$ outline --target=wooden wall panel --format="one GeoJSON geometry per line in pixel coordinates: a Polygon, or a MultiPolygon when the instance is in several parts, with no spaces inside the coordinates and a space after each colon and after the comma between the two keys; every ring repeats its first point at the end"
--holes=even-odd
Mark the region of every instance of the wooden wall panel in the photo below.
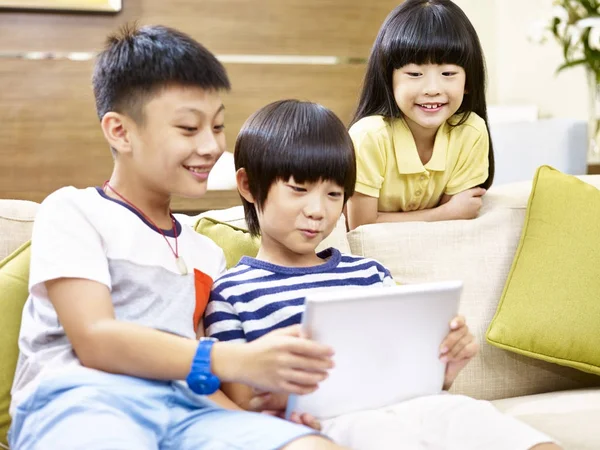
{"type": "MultiPolygon", "coordinates": [[[[51,192],[65,185],[81,187],[100,184],[111,174],[112,157],[101,133],[96,115],[91,87],[92,62],[80,62],[65,60],[34,60],[2,59],[0,66],[0,165],[0,197],[40,201],[51,192]]],[[[233,91],[224,98],[227,108],[226,129],[229,149],[232,149],[240,126],[252,112],[271,101],[283,98],[297,98],[319,102],[331,108],[346,122],[350,119],[356,100],[364,66],[260,65],[229,64],[227,68],[233,84],[233,91]]]]}
{"type": "Polygon", "coordinates": [[[114,16],[106,15],[0,12],[0,51],[91,51],[100,49],[107,34],[127,21],[137,20],[141,23],[158,23],[173,26],[191,34],[215,53],[230,54],[293,54],[362,57],[367,56],[377,31],[386,15],[401,0],[204,0],[200,1],[184,0],[123,0],[123,12],[114,16]]]}

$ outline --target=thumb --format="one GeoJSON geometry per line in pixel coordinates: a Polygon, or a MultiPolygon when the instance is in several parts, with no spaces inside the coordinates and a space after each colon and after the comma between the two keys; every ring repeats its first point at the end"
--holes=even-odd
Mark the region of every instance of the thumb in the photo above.
{"type": "Polygon", "coordinates": [[[271,394],[267,393],[268,394],[262,394],[254,397],[250,399],[249,404],[248,403],[249,410],[257,412],[264,410],[266,405],[267,405],[271,397],[271,394]]]}
{"type": "Polygon", "coordinates": [[[485,195],[486,191],[487,193],[486,189],[479,187],[477,187],[472,189],[473,196],[475,196],[479,197],[485,195]]]}

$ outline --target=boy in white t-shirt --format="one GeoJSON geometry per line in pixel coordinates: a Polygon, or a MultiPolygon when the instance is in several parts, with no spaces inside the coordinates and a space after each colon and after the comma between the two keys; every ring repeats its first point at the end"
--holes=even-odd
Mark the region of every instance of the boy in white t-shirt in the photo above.
{"type": "MultiPolygon", "coordinates": [[[[313,391],[331,366],[330,349],[299,337],[295,327],[248,344],[217,343],[209,339],[196,340],[204,332],[201,320],[213,280],[225,270],[224,253],[208,239],[181,225],[170,212],[171,195],[199,197],[205,193],[208,173],[225,149],[224,109],[219,92],[230,89],[227,74],[217,58],[189,36],[169,28],[158,26],[124,30],[108,39],[106,48],[99,56],[92,81],[102,130],[114,154],[114,171],[102,188],[63,188],[50,195],[40,206],[33,233],[29,299],[25,305],[19,342],[20,356],[12,392],[10,442],[12,449],[110,450],[187,449],[333,449],[340,448],[308,428],[266,415],[242,411],[219,391],[219,380],[244,382],[262,389],[302,393],[313,391]]],[[[79,154],[80,164],[95,164],[79,154]]]]}

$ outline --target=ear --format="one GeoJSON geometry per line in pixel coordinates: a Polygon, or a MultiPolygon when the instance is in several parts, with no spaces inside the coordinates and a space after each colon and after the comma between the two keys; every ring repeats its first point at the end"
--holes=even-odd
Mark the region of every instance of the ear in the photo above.
{"type": "Polygon", "coordinates": [[[124,116],[115,112],[108,112],[102,117],[101,126],[103,133],[111,148],[115,149],[119,153],[127,153],[131,152],[130,127],[134,125],[124,116]]]}
{"type": "Polygon", "coordinates": [[[240,168],[236,173],[236,181],[238,190],[240,194],[244,199],[250,203],[255,203],[253,196],[250,191],[248,177],[246,172],[244,168],[240,168]]]}

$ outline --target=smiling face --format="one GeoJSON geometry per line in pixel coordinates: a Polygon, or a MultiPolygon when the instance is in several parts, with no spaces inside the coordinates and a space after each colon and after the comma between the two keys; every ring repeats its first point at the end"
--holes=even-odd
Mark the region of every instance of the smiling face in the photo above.
{"type": "Polygon", "coordinates": [[[129,119],[127,125],[130,147],[128,151],[117,156],[119,162],[127,165],[129,172],[133,171],[148,189],[168,195],[176,195],[186,197],[200,197],[206,192],[209,173],[225,149],[224,118],[224,109],[219,92],[212,90],[204,90],[200,88],[166,87],[145,104],[143,121],[139,123],[129,119]]]}
{"type": "Polygon", "coordinates": [[[463,67],[451,64],[425,64],[421,65],[409,64],[393,71],[393,88],[395,101],[402,112],[403,116],[414,135],[428,134],[435,133],[440,126],[457,112],[461,105],[465,94],[465,88],[466,76],[463,67]]]}
{"type": "Polygon", "coordinates": [[[314,254],[316,248],[334,229],[341,215],[344,203],[344,188],[331,181],[325,181],[297,183],[292,176],[288,181],[278,180],[271,185],[264,205],[258,212],[258,218],[260,225],[262,240],[258,258],[275,264],[293,267],[311,266],[324,262],[314,254]]]}

